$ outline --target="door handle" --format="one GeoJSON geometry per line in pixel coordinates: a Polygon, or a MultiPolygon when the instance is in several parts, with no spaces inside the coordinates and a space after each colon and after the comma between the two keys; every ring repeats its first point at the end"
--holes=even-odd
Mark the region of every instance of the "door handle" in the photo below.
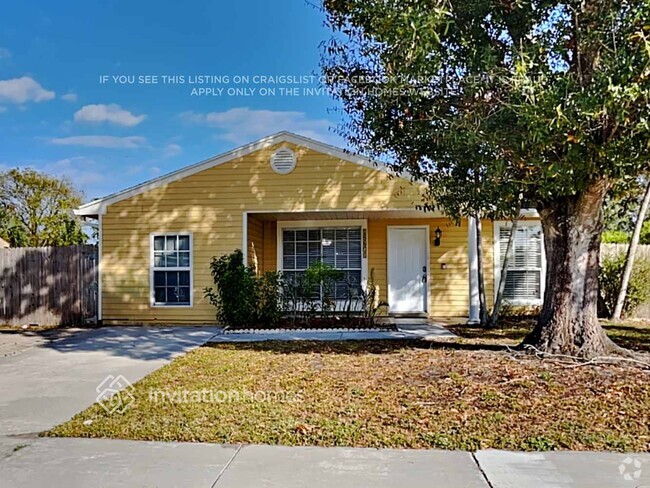
{"type": "Polygon", "coordinates": [[[427,276],[425,273],[422,278],[422,283],[427,283],[427,276]]]}
{"type": "Polygon", "coordinates": [[[425,273],[427,272],[427,267],[425,266],[422,267],[422,272],[425,273]]]}

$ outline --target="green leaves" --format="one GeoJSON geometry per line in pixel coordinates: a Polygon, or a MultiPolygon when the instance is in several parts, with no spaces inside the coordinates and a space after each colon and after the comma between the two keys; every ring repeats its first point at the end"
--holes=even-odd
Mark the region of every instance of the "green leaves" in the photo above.
{"type": "Polygon", "coordinates": [[[536,206],[581,192],[591,181],[603,177],[611,181],[635,175],[649,166],[650,70],[650,4],[645,0],[614,0],[578,2],[551,0],[504,2],[495,0],[429,1],[330,0],[325,2],[328,18],[335,31],[332,50],[324,53],[324,74],[335,73],[340,77],[329,85],[342,103],[348,119],[340,131],[360,150],[388,161],[398,171],[406,170],[429,183],[428,201],[423,205],[442,207],[455,218],[472,211],[496,216],[512,214],[522,199],[536,206]],[[352,77],[358,73],[376,81],[361,84],[352,77]]]}
{"type": "Polygon", "coordinates": [[[73,210],[81,204],[81,195],[66,179],[60,179],[29,169],[12,169],[0,174],[0,236],[10,241],[13,246],[58,246],[78,244],[85,242],[87,237],[82,230],[80,221],[73,215],[73,210]]]}

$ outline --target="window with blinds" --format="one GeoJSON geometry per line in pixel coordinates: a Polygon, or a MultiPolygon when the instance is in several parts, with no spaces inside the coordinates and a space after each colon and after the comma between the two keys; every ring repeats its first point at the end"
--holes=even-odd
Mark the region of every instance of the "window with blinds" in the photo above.
{"type": "MultiPolygon", "coordinates": [[[[335,297],[327,297],[339,300],[346,300],[349,290],[360,290],[362,273],[362,233],[360,227],[338,227],[334,228],[310,228],[284,229],[282,236],[282,263],[284,276],[289,280],[294,280],[304,273],[308,267],[319,261],[343,271],[344,279],[336,283],[333,292],[335,297]]],[[[323,297],[323,289],[316,291],[321,300],[323,297]]]]}
{"type": "MultiPolygon", "coordinates": [[[[541,300],[542,296],[542,274],[543,258],[542,233],[541,226],[521,225],[517,228],[507,274],[504,295],[507,300],[515,301],[520,300],[524,301],[541,300]]],[[[498,269],[500,270],[504,261],[511,232],[511,227],[499,227],[499,260],[498,269]]]]}
{"type": "Polygon", "coordinates": [[[151,253],[152,259],[152,278],[151,287],[154,306],[191,306],[191,236],[187,234],[162,234],[153,236],[151,253]]]}

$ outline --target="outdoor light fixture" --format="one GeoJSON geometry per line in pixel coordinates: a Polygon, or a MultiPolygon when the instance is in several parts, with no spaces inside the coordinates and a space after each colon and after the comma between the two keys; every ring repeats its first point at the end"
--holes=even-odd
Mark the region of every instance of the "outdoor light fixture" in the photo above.
{"type": "Polygon", "coordinates": [[[435,231],[434,233],[435,237],[434,242],[434,246],[438,247],[441,243],[441,239],[442,233],[441,229],[438,227],[435,231]]]}

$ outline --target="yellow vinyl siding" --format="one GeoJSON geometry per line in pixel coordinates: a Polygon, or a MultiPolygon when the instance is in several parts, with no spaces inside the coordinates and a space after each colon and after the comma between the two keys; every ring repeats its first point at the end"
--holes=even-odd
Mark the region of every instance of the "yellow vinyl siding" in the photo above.
{"type": "Polygon", "coordinates": [[[263,271],[264,250],[264,224],[260,219],[250,215],[248,218],[247,232],[248,244],[248,265],[255,268],[255,270],[259,273],[263,271]]]}
{"type": "Polygon", "coordinates": [[[277,226],[276,222],[264,222],[264,257],[263,272],[276,270],[277,260],[277,237],[276,239],[277,226]]]}
{"type": "MultiPolygon", "coordinates": [[[[467,220],[462,220],[460,227],[444,218],[436,219],[385,219],[368,221],[368,264],[369,274],[374,268],[374,281],[379,291],[380,300],[387,301],[387,226],[428,225],[430,234],[429,291],[428,313],[432,316],[466,316],[469,308],[468,257],[467,239],[468,235],[467,220]],[[441,246],[434,246],[434,231],[439,227],[442,231],[441,246]],[[447,269],[442,269],[444,263],[447,269]]],[[[486,300],[491,300],[493,290],[492,269],[492,234],[487,234],[491,229],[491,223],[483,222],[483,231],[484,267],[486,278],[486,300]]]]}
{"type": "MultiPolygon", "coordinates": [[[[420,188],[404,180],[392,177],[381,171],[287,144],[282,144],[206,170],[109,206],[102,220],[102,278],[103,318],[106,323],[215,323],[215,310],[203,297],[204,288],[212,285],[209,264],[212,257],[225,254],[243,246],[243,213],[249,212],[247,229],[249,264],[256,264],[262,272],[274,270],[277,264],[277,223],[256,218],[255,212],[323,211],[334,210],[355,212],[388,209],[412,209],[421,202],[420,188]],[[191,232],[193,236],[193,306],[181,308],[151,307],[150,302],[150,234],[157,232],[191,232]],[[280,146],[290,146],[297,154],[297,168],[287,175],[276,174],[269,166],[270,155],[280,146]]],[[[387,225],[429,224],[432,239],[437,226],[443,231],[441,246],[436,247],[430,242],[430,316],[466,316],[468,308],[468,292],[467,222],[458,227],[445,218],[427,219],[369,219],[368,224],[368,271],[374,269],[374,278],[382,299],[386,300],[387,225]]],[[[493,228],[491,222],[483,222],[484,265],[488,302],[493,299],[493,228]]]]}
{"type": "MultiPolygon", "coordinates": [[[[419,188],[402,179],[391,177],[383,172],[285,143],[212,168],[110,205],[103,217],[102,234],[102,280],[103,318],[108,323],[209,323],[215,320],[214,308],[203,298],[203,288],[212,284],[209,267],[210,259],[242,247],[242,220],[244,211],[285,211],[411,209],[422,201],[419,188]],[[150,302],[150,234],[154,232],[177,232],[193,233],[193,308],[151,307],[150,302]],[[270,156],[279,146],[289,146],[297,153],[297,168],[287,175],[276,174],[269,166],[270,156]]],[[[275,253],[263,250],[264,270],[274,265],[275,253]]],[[[265,238],[263,248],[276,247],[265,238]]],[[[263,229],[272,227],[265,223],[263,229]]]]}

